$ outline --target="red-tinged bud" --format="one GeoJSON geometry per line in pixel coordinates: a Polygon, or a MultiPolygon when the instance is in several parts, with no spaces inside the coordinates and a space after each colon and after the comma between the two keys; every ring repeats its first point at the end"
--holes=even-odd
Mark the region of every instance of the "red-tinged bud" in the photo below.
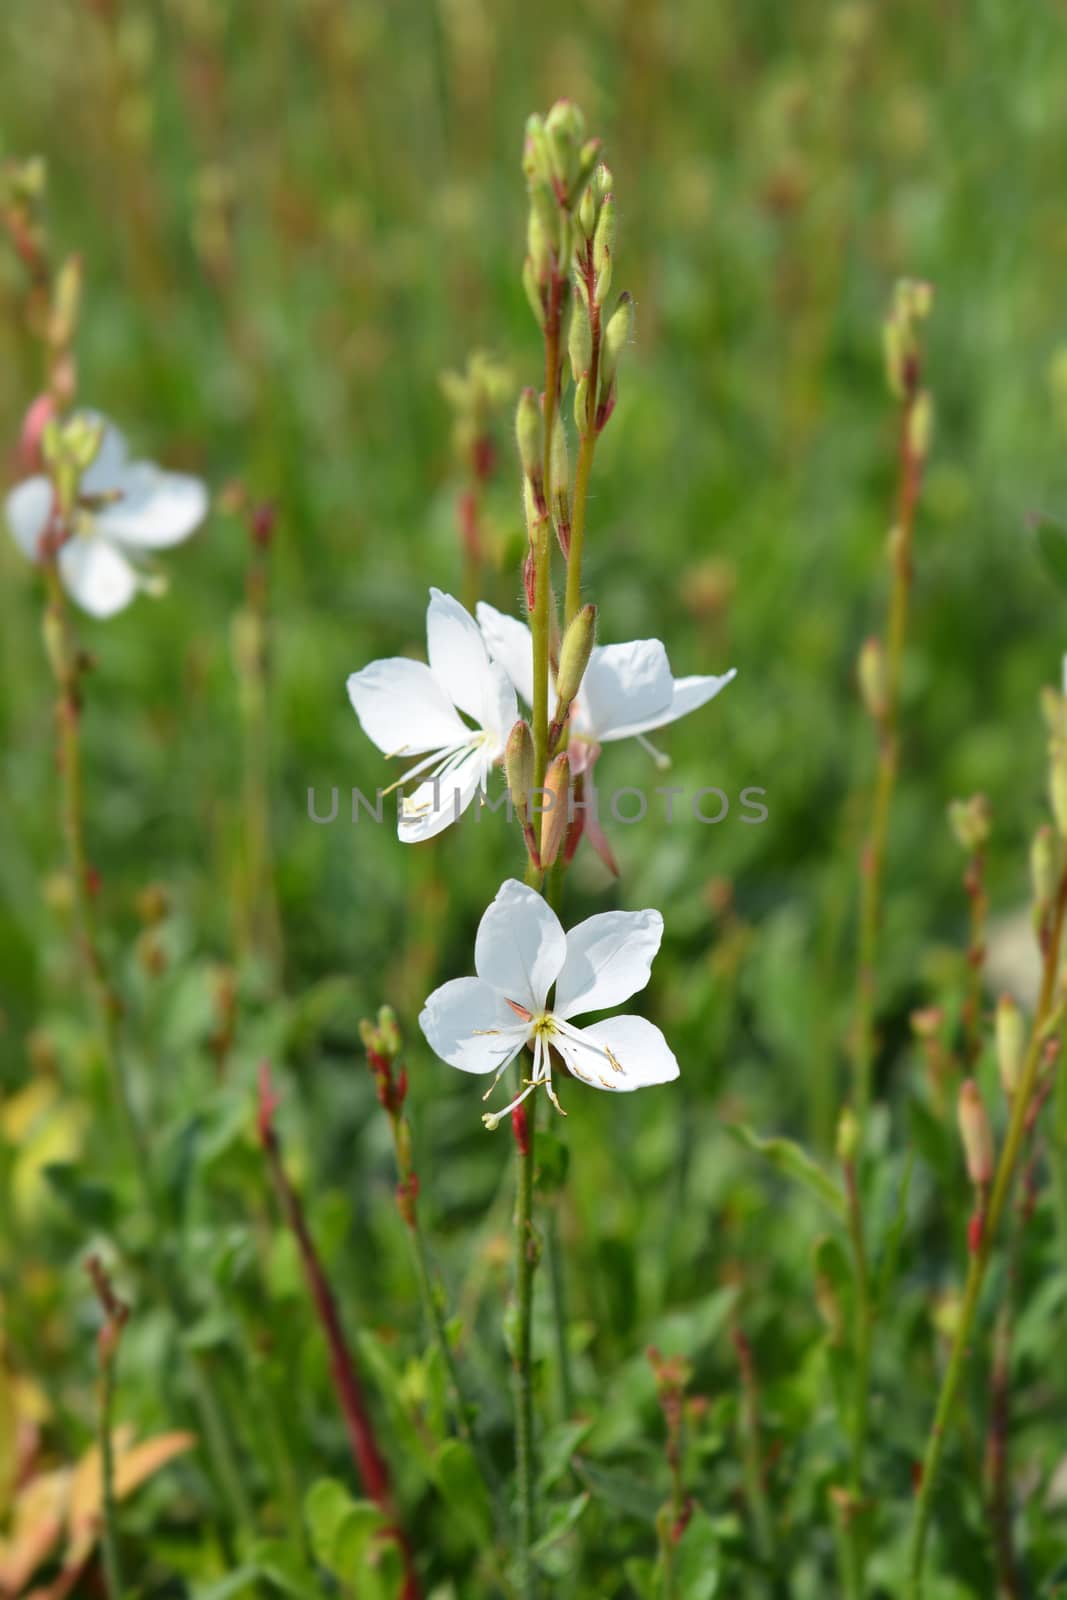
{"type": "Polygon", "coordinates": [[[1011,1098],[1018,1089],[1021,1078],[1026,1046],[1024,1017],[1012,996],[1006,994],[1001,996],[997,1006],[995,1022],[995,1035],[998,1067],[1001,1083],[1006,1097],[1011,1098]]]}
{"type": "Polygon", "coordinates": [[[540,848],[539,854],[542,868],[547,869],[555,863],[571,820],[569,815],[570,783],[570,761],[566,752],[562,752],[552,760],[546,774],[544,789],[544,806],[541,823],[540,848]]]}
{"type": "Polygon", "coordinates": [[[265,549],[269,547],[273,539],[277,521],[277,508],[272,502],[266,501],[256,505],[252,512],[249,522],[249,530],[252,541],[258,548],[265,549]]]}
{"type": "Polygon", "coordinates": [[[973,1255],[978,1253],[981,1247],[984,1230],[984,1212],[980,1209],[974,1212],[969,1219],[967,1236],[969,1253],[973,1255]]]}
{"type": "Polygon", "coordinates": [[[969,1179],[977,1187],[982,1188],[992,1180],[994,1166],[993,1138],[988,1116],[977,1083],[969,1078],[961,1086],[958,1105],[958,1120],[969,1179]]]}
{"type": "Polygon", "coordinates": [[[265,1146],[272,1145],[274,1138],[273,1119],[280,1102],[272,1087],[269,1062],[263,1061],[260,1065],[258,1077],[258,1094],[257,1127],[260,1142],[265,1146]]]}
{"type": "Polygon", "coordinates": [[[394,1092],[394,1102],[397,1109],[403,1106],[407,1096],[409,1083],[406,1067],[401,1067],[395,1081],[394,1092]]]}
{"type": "Polygon", "coordinates": [[[18,452],[19,463],[28,474],[42,471],[41,437],[47,424],[54,418],[56,411],[55,400],[51,393],[45,393],[35,399],[25,414],[19,439],[18,452]]]}
{"type": "Polygon", "coordinates": [[[523,563],[523,581],[528,612],[532,615],[536,606],[536,566],[533,553],[529,551],[523,563]]]}
{"type": "Polygon", "coordinates": [[[527,1111],[524,1105],[519,1105],[514,1108],[511,1114],[512,1128],[518,1155],[525,1156],[529,1154],[529,1135],[527,1111]]]}

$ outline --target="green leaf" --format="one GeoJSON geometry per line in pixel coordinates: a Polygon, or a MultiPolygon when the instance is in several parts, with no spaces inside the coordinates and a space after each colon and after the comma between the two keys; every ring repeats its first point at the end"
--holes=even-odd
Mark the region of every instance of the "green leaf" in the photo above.
{"type": "Polygon", "coordinates": [[[268,1579],[285,1594],[291,1596],[296,1600],[314,1600],[322,1592],[301,1556],[293,1551],[292,1547],[279,1539],[260,1540],[253,1546],[250,1553],[260,1576],[268,1579]]]}
{"type": "Polygon", "coordinates": [[[778,1171],[802,1184],[812,1192],[840,1218],[845,1217],[845,1200],[840,1188],[823,1168],[796,1143],[781,1137],[763,1138],[744,1124],[726,1124],[726,1130],[742,1146],[760,1155],[778,1171]]]}
{"type": "Polygon", "coordinates": [[[718,1534],[712,1522],[702,1510],[696,1509],[692,1515],[676,1548],[675,1563],[677,1591],[681,1600],[713,1600],[719,1592],[722,1573],[722,1553],[718,1534]]]}
{"type": "Polygon", "coordinates": [[[590,1492],[583,1492],[566,1503],[556,1506],[550,1513],[546,1530],[533,1547],[533,1554],[539,1559],[550,1553],[556,1545],[560,1543],[576,1525],[589,1505],[591,1498],[590,1492]]]}
{"type": "Polygon", "coordinates": [[[44,1175],[54,1193],[80,1223],[90,1228],[109,1229],[113,1226],[116,1215],[116,1200],[113,1192],[103,1184],[83,1176],[77,1167],[69,1163],[55,1162],[44,1166],[44,1175]]]}
{"type": "Polygon", "coordinates": [[[660,1504],[660,1497],[652,1486],[620,1470],[604,1468],[583,1457],[575,1457],[573,1464],[576,1473],[596,1498],[632,1517],[654,1524],[660,1504]]]}
{"type": "Polygon", "coordinates": [[[477,1546],[489,1540],[492,1533],[492,1510],[486,1487],[471,1447],[460,1439],[447,1439],[434,1456],[433,1470],[434,1478],[443,1497],[451,1509],[458,1524],[464,1529],[472,1545],[477,1546]]]}
{"type": "Polygon", "coordinates": [[[1067,528],[1043,512],[1033,513],[1031,524],[1036,530],[1038,548],[1047,570],[1061,588],[1067,589],[1067,528]]]}
{"type": "Polygon", "coordinates": [[[314,1556],[319,1563],[334,1575],[346,1581],[366,1576],[370,1547],[386,1529],[388,1523],[378,1507],[368,1501],[354,1499],[345,1486],[334,1479],[319,1479],[309,1490],[304,1503],[304,1512],[314,1556]]]}
{"type": "Polygon", "coordinates": [[[569,1469],[573,1455],[593,1426],[590,1420],[558,1424],[548,1432],[542,1442],[540,1453],[541,1467],[539,1486],[542,1494],[553,1488],[569,1469]]]}

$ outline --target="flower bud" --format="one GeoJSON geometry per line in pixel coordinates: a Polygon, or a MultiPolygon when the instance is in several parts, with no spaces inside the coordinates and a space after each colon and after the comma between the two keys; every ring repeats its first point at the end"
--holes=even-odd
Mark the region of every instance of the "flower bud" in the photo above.
{"type": "Polygon", "coordinates": [[[972,854],[982,850],[989,840],[991,828],[991,810],[987,797],[980,794],[965,800],[956,800],[950,803],[948,810],[949,823],[956,838],[962,849],[972,854]]]}
{"type": "Polygon", "coordinates": [[[614,196],[609,192],[603,199],[595,231],[593,250],[593,265],[596,278],[596,300],[598,305],[603,305],[610,287],[611,272],[616,233],[616,214],[614,196]]]}
{"type": "Polygon", "coordinates": [[[597,214],[597,201],[592,186],[587,186],[583,192],[577,214],[578,224],[582,234],[586,239],[590,239],[595,231],[597,214]]]}
{"type": "Polygon", "coordinates": [[[924,461],[929,453],[933,433],[934,413],[932,398],[927,390],[923,390],[916,396],[908,422],[908,433],[907,444],[912,457],[919,461],[924,461]]]}
{"type": "Polygon", "coordinates": [[[576,385],[590,368],[592,360],[592,330],[589,310],[580,293],[574,299],[569,329],[568,350],[574,380],[576,385]]]}
{"type": "Polygon", "coordinates": [[[547,181],[550,175],[548,149],[543,119],[537,114],[531,114],[527,119],[522,163],[523,171],[528,183],[532,185],[536,181],[547,181]]]}
{"type": "Polygon", "coordinates": [[[83,277],[81,258],[73,255],[64,262],[57,273],[48,328],[48,340],[54,350],[63,350],[73,342],[76,331],[81,302],[83,277]]]}
{"type": "Polygon", "coordinates": [[[876,721],[880,721],[887,715],[889,704],[889,691],[888,672],[884,650],[880,639],[873,636],[866,640],[861,648],[857,663],[857,676],[861,697],[867,713],[876,721]]]}
{"type": "Polygon", "coordinates": [[[910,1015],[910,1021],[913,1033],[919,1040],[929,1040],[937,1037],[944,1022],[944,1013],[940,1007],[930,1006],[913,1010],[910,1015]]]}
{"type": "Polygon", "coordinates": [[[1057,738],[1050,742],[1049,751],[1049,781],[1050,799],[1055,825],[1061,838],[1067,837],[1067,741],[1057,738]]]}
{"type": "Polygon", "coordinates": [[[836,1152],[838,1159],[844,1167],[854,1163],[859,1150],[860,1140],[860,1126],[854,1112],[849,1107],[845,1107],[840,1116],[837,1127],[836,1140],[836,1152]]]}
{"type": "Polygon", "coordinates": [[[555,862],[569,824],[570,761],[566,752],[562,752],[550,763],[545,779],[544,805],[541,822],[540,856],[542,868],[549,869],[555,862]]]}
{"type": "Polygon", "coordinates": [[[634,314],[632,297],[627,293],[623,293],[605,328],[602,362],[602,370],[610,381],[614,378],[620,353],[632,336],[634,324],[634,314]]]}
{"type": "Polygon", "coordinates": [[[378,1017],[378,1028],[384,1052],[393,1058],[400,1054],[401,1043],[398,1022],[393,1008],[387,1005],[383,1005],[379,1008],[378,1017]]]}
{"type": "Polygon", "coordinates": [[[1044,824],[1037,831],[1032,842],[1030,856],[1031,878],[1035,908],[1042,912],[1055,896],[1058,851],[1054,832],[1048,824],[1044,824]]]}
{"type": "Polygon", "coordinates": [[[522,271],[522,284],[532,311],[539,326],[544,329],[546,317],[546,309],[541,284],[533,258],[528,254],[524,261],[522,271]]]}
{"type": "Polygon", "coordinates": [[[991,1181],[994,1168],[993,1138],[987,1113],[977,1083],[972,1079],[967,1079],[961,1086],[958,1104],[958,1119],[968,1175],[974,1185],[983,1187],[991,1181]]]}
{"type": "Polygon", "coordinates": [[[1010,1099],[1017,1091],[1021,1077],[1026,1045],[1024,1019],[1019,1007],[1010,995],[1004,994],[998,1002],[995,1020],[995,1033],[997,1060],[1000,1079],[1005,1095],[1010,1099]]]}
{"type": "Polygon", "coordinates": [[[542,473],[543,435],[543,423],[540,406],[533,389],[528,387],[521,392],[517,408],[515,425],[518,450],[524,475],[535,484],[540,481],[542,473]]]}
{"type": "Polygon", "coordinates": [[[562,715],[577,693],[595,644],[597,617],[597,606],[588,603],[576,613],[565,632],[560,651],[556,688],[558,705],[557,716],[562,715]]]}
{"type": "Polygon", "coordinates": [[[534,747],[531,729],[525,719],[520,719],[514,724],[506,743],[504,761],[506,779],[511,798],[513,809],[522,816],[526,815],[534,780],[534,747]]]}

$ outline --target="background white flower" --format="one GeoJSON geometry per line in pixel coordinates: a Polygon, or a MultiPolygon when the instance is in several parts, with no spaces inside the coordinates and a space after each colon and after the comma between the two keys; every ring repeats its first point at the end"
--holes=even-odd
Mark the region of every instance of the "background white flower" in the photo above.
{"type": "Polygon", "coordinates": [[[480,921],[475,944],[475,977],[452,980],[431,993],[420,1016],[420,1026],[433,1051],[447,1063],[469,1073],[500,1076],[528,1043],[533,1047],[532,1073],[515,1099],[502,1111],[485,1115],[486,1126],[493,1127],[541,1083],[559,1108],[551,1080],[551,1048],[556,1050],[574,1076],[590,1086],[620,1093],[678,1078],[679,1066],[661,1031],[642,1017],[623,1014],[580,1028],[570,1020],[576,1015],[617,1006],[645,987],[662,938],[663,918],[657,910],[598,913],[567,932],[539,893],[513,879],[505,881],[480,921]]]}
{"type": "MultiPolygon", "coordinates": [[[[78,605],[95,617],[108,618],[127,606],[139,590],[152,587],[152,580],[137,570],[136,557],[181,543],[199,526],[208,511],[209,499],[205,485],[196,477],[162,470],[150,462],[128,460],[125,438],[114,425],[90,412],[81,415],[103,426],[99,451],[80,479],[79,498],[70,535],[58,551],[59,572],[65,588],[78,605]]],[[[40,542],[49,525],[53,506],[53,488],[47,476],[35,475],[18,484],[6,497],[6,518],[16,543],[31,560],[40,560],[40,542]]]]}
{"type": "MultiPolygon", "coordinates": [[[[736,668],[722,675],[673,677],[664,645],[657,639],[594,647],[570,715],[570,748],[573,758],[575,741],[592,750],[604,743],[635,736],[659,762],[662,758],[643,736],[678,719],[712,699],[736,677],[736,668]]],[[[532,704],[532,641],[529,626],[480,601],[476,615],[492,657],[504,667],[519,697],[532,704]]],[[[550,716],[555,714],[555,695],[550,683],[550,716]]]]}
{"type": "Polygon", "coordinates": [[[388,756],[423,755],[399,782],[426,774],[416,790],[404,800],[397,829],[404,842],[418,842],[436,836],[470,804],[479,789],[485,793],[490,770],[502,757],[507,737],[519,714],[515,694],[505,670],[491,661],[484,638],[473,618],[455,598],[431,587],[427,618],[427,650],[429,665],[404,657],[379,660],[348,677],[347,692],[365,734],[388,756]]]}

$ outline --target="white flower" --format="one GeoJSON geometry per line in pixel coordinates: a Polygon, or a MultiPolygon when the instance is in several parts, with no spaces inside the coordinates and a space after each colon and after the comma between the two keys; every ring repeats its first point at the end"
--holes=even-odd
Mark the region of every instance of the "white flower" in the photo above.
{"type": "MultiPolygon", "coordinates": [[[[573,761],[577,744],[578,770],[592,763],[599,745],[635,736],[662,766],[670,763],[643,736],[688,714],[716,696],[736,675],[736,668],[720,676],[673,677],[664,645],[656,639],[594,647],[570,714],[570,749],[573,761]]],[[[532,704],[532,640],[528,626],[481,601],[477,607],[478,621],[493,658],[503,666],[520,698],[532,704]]],[[[550,715],[554,715],[555,697],[551,682],[549,687],[550,715]]]]}
{"type": "Polygon", "coordinates": [[[560,1111],[551,1080],[551,1049],[556,1050],[573,1076],[593,1087],[622,1092],[673,1080],[680,1074],[677,1062],[659,1029],[640,1016],[618,1015],[579,1029],[571,1019],[577,1014],[615,1007],[646,986],[662,938],[663,920],[658,910],[596,914],[565,933],[557,917],[538,893],[514,880],[506,880],[480,921],[475,946],[476,977],[455,979],[431,993],[418,1021],[433,1051],[448,1064],[473,1074],[496,1074],[490,1093],[506,1068],[528,1044],[533,1054],[531,1074],[510,1106],[482,1118],[491,1129],[541,1084],[560,1111]]]}
{"type": "MultiPolygon", "coordinates": [[[[196,529],[207,513],[209,501],[205,485],[195,477],[163,470],[149,462],[128,462],[126,442],[116,426],[91,413],[81,414],[103,427],[98,453],[80,479],[78,502],[68,536],[58,549],[58,568],[65,588],[78,605],[95,617],[108,618],[127,606],[138,591],[156,586],[130,559],[180,543],[196,529]]],[[[53,515],[53,489],[49,478],[38,474],[21,482],[8,494],[4,511],[15,542],[32,561],[41,560],[40,543],[53,515]]]]}
{"type": "Polygon", "coordinates": [[[431,587],[427,619],[428,665],[408,658],[391,658],[375,662],[347,678],[348,695],[365,733],[387,756],[423,756],[398,782],[426,774],[414,793],[403,801],[397,832],[404,842],[418,842],[439,834],[470,804],[479,788],[484,794],[491,769],[502,757],[507,737],[519,715],[515,695],[504,669],[492,662],[480,629],[463,606],[451,596],[431,587]]]}

